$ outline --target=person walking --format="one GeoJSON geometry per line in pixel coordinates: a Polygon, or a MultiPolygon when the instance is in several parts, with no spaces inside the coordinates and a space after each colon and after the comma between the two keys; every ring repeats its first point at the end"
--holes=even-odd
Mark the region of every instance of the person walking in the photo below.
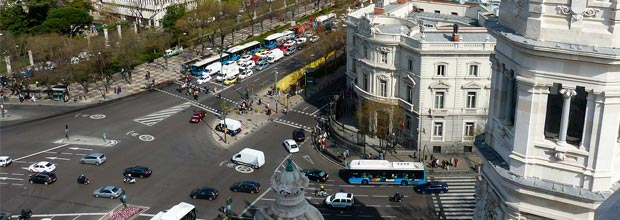
{"type": "Polygon", "coordinates": [[[457,167],[458,165],[458,160],[459,162],[458,158],[454,157],[453,161],[454,159],[454,167],[457,167]]]}
{"type": "Polygon", "coordinates": [[[69,139],[69,128],[67,123],[65,126],[65,136],[68,141],[69,139]]]}

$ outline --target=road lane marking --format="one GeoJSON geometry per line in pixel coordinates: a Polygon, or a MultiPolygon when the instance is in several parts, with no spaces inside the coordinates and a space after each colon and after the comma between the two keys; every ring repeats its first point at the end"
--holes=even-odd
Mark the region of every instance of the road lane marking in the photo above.
{"type": "Polygon", "coordinates": [[[73,155],[73,153],[64,152],[60,154],[67,155],[73,155]]]}
{"type": "Polygon", "coordinates": [[[315,164],[312,160],[309,155],[305,155],[301,157],[305,159],[308,161],[312,164],[314,165],[315,164]]]}
{"type": "Polygon", "coordinates": [[[17,175],[22,176],[25,174],[17,173],[11,173],[11,175],[17,175]]]}
{"type": "Polygon", "coordinates": [[[17,157],[14,161],[22,160],[22,159],[34,156],[45,152],[49,152],[49,151],[57,149],[63,147],[70,145],[68,144],[65,144],[55,147],[42,151],[38,152],[28,155],[18,158],[17,157]]]}
{"type": "Polygon", "coordinates": [[[304,108],[301,110],[304,111],[310,107],[311,106],[308,106],[304,108]]]}
{"type": "Polygon", "coordinates": [[[152,113],[148,115],[137,118],[132,121],[134,121],[143,124],[147,126],[152,126],[164,120],[177,113],[182,111],[191,106],[192,106],[192,103],[188,102],[186,102],[181,104],[171,107],[152,113]]]}
{"type": "Polygon", "coordinates": [[[0,180],[17,180],[20,181],[25,179],[17,178],[4,177],[0,177],[0,180]]]}
{"type": "Polygon", "coordinates": [[[315,111],[310,114],[313,115],[314,115],[321,110],[327,106],[329,104],[326,104],[324,105],[315,111]]]}
{"type": "Polygon", "coordinates": [[[75,147],[71,147],[67,149],[76,150],[82,150],[87,151],[91,151],[94,149],[84,148],[75,147]]]}
{"type": "Polygon", "coordinates": [[[54,160],[68,160],[66,161],[71,160],[67,158],[53,157],[46,157],[47,159],[54,160]]]}

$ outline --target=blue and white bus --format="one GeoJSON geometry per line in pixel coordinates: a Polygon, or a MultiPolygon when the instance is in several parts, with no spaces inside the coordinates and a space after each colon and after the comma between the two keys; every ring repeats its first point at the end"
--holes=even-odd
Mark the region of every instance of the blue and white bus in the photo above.
{"type": "Polygon", "coordinates": [[[230,61],[236,61],[240,59],[244,54],[253,54],[262,48],[261,47],[260,42],[256,41],[252,41],[245,44],[236,46],[229,48],[226,52],[229,56],[227,60],[230,61]]]}
{"type": "Polygon", "coordinates": [[[348,182],[351,184],[397,184],[404,185],[415,184],[413,185],[424,184],[426,181],[426,170],[424,164],[421,162],[390,162],[386,160],[352,160],[348,165],[348,182]]]}
{"type": "Polygon", "coordinates": [[[201,60],[195,63],[190,66],[191,72],[194,75],[203,75],[203,74],[208,66],[213,64],[217,62],[221,62],[222,60],[226,60],[228,56],[228,54],[221,54],[221,56],[218,54],[209,57],[203,60],[201,60]]]}
{"type": "Polygon", "coordinates": [[[195,220],[197,219],[196,214],[197,211],[194,205],[188,203],[182,202],[165,211],[162,211],[157,214],[150,219],[153,220],[195,220]]]}
{"type": "Polygon", "coordinates": [[[264,39],[264,47],[267,49],[272,49],[277,47],[278,45],[278,41],[285,37],[285,34],[281,33],[275,33],[268,36],[264,39]]]}

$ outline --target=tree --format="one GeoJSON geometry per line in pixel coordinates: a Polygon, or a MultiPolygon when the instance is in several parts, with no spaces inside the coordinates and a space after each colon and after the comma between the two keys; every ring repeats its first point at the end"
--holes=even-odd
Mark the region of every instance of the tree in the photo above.
{"type": "Polygon", "coordinates": [[[92,24],[93,18],[86,12],[82,10],[76,8],[70,7],[62,7],[64,8],[53,9],[48,16],[45,22],[41,25],[43,30],[47,32],[54,32],[68,34],[72,34],[77,32],[81,30],[85,26],[92,24]]]}
{"type": "Polygon", "coordinates": [[[0,30],[8,30],[15,34],[19,34],[27,32],[30,27],[30,19],[27,13],[23,11],[22,7],[18,4],[11,5],[5,4],[0,5],[0,30]]]}
{"type": "Polygon", "coordinates": [[[30,23],[30,27],[34,27],[42,24],[47,18],[49,13],[53,10],[57,8],[58,8],[57,1],[53,0],[35,0],[31,1],[28,1],[27,5],[26,5],[28,9],[28,15],[31,20],[30,23]]]}
{"type": "Polygon", "coordinates": [[[376,136],[382,140],[387,140],[390,136],[390,132],[392,132],[394,127],[398,126],[398,122],[393,122],[396,118],[404,116],[403,110],[397,105],[391,105],[371,100],[363,100],[358,106],[355,112],[356,120],[359,130],[366,134],[376,136]]]}
{"type": "Polygon", "coordinates": [[[65,6],[70,7],[76,8],[86,12],[90,12],[89,11],[94,9],[94,8],[90,2],[91,1],[77,0],[65,0],[64,3],[65,6]]]}
{"type": "Polygon", "coordinates": [[[174,28],[177,21],[178,20],[186,15],[186,9],[184,5],[182,4],[178,4],[167,7],[166,14],[164,15],[163,22],[163,28],[168,28],[166,29],[174,28]]]}

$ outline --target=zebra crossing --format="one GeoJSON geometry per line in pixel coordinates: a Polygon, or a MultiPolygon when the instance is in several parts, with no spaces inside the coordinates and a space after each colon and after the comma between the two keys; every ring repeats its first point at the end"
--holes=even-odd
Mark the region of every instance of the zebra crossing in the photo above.
{"type": "Polygon", "coordinates": [[[285,125],[297,128],[300,128],[305,130],[309,132],[313,131],[312,130],[312,127],[307,126],[297,123],[277,118],[272,121],[274,122],[285,125]]]}
{"type": "Polygon", "coordinates": [[[433,177],[431,181],[439,181],[448,183],[449,191],[446,193],[433,195],[432,198],[435,212],[442,219],[450,220],[451,219],[473,219],[473,217],[475,206],[475,199],[476,175],[471,175],[469,176],[445,176],[433,177]]]}
{"type": "Polygon", "coordinates": [[[139,118],[134,119],[134,121],[143,124],[147,126],[152,126],[165,119],[193,105],[191,104],[193,103],[187,102],[182,104],[165,109],[139,118]]]}

